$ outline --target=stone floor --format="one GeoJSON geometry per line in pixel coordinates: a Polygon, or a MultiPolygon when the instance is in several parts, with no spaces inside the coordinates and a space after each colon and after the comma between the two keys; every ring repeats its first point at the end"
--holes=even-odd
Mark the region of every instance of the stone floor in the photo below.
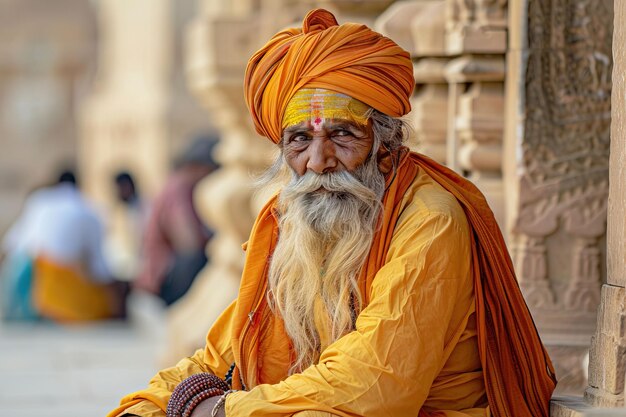
{"type": "MultiPolygon", "coordinates": [[[[145,322],[133,320],[131,324],[108,322],[94,325],[64,327],[51,324],[2,324],[0,328],[0,416],[23,417],[100,417],[116,406],[123,395],[144,387],[158,369],[158,358],[162,353],[164,345],[163,331],[154,329],[162,326],[162,322],[146,326],[145,322]]],[[[160,321],[158,316],[147,320],[160,321]]]]}

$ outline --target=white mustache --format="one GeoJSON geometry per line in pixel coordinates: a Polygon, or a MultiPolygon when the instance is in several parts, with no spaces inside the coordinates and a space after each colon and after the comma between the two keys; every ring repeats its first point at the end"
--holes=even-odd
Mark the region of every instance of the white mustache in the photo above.
{"type": "Polygon", "coordinates": [[[319,174],[309,171],[302,176],[298,177],[294,176],[289,184],[284,188],[283,192],[287,198],[311,194],[318,190],[323,189],[332,193],[345,193],[356,197],[360,200],[370,203],[380,200],[376,192],[362,182],[359,178],[355,175],[347,171],[334,172],[325,174],[319,174]]]}

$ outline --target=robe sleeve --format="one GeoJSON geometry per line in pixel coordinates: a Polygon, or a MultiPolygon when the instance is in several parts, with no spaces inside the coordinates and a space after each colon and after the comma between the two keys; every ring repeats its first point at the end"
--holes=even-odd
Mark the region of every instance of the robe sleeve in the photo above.
{"type": "Polygon", "coordinates": [[[226,398],[226,416],[290,416],[297,412],[314,411],[342,416],[417,416],[428,396],[431,386],[464,330],[474,301],[472,280],[470,270],[471,258],[469,230],[465,216],[460,208],[452,205],[449,211],[435,212],[418,208],[403,218],[396,228],[384,267],[378,272],[373,282],[370,304],[358,316],[355,330],[340,338],[323,351],[317,364],[274,385],[264,384],[245,392],[235,392],[226,398]]]}
{"type": "Polygon", "coordinates": [[[218,318],[208,333],[205,348],[197,350],[194,355],[181,360],[173,367],[162,370],[151,379],[148,388],[128,395],[121,400],[119,407],[109,413],[107,417],[123,416],[127,414],[145,417],[164,417],[168,402],[172,392],[181,381],[194,374],[205,372],[213,373],[223,379],[230,366],[234,361],[230,345],[231,337],[230,330],[235,308],[234,301],[218,318]]]}

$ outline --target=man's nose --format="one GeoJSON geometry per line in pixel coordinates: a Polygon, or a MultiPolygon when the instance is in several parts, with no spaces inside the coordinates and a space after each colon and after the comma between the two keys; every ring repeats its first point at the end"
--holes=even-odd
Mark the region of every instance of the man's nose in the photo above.
{"type": "Polygon", "coordinates": [[[314,138],[306,151],[309,153],[306,168],[318,174],[328,173],[334,171],[338,165],[336,155],[335,144],[330,140],[326,138],[314,138]]]}

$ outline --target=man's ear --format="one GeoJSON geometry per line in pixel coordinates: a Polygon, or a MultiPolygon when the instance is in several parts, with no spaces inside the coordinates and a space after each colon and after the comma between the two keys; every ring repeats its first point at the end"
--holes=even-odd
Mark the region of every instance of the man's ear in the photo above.
{"type": "Polygon", "coordinates": [[[392,170],[393,166],[392,155],[390,151],[382,143],[378,150],[377,155],[377,159],[378,165],[380,172],[384,175],[388,174],[392,170]]]}

